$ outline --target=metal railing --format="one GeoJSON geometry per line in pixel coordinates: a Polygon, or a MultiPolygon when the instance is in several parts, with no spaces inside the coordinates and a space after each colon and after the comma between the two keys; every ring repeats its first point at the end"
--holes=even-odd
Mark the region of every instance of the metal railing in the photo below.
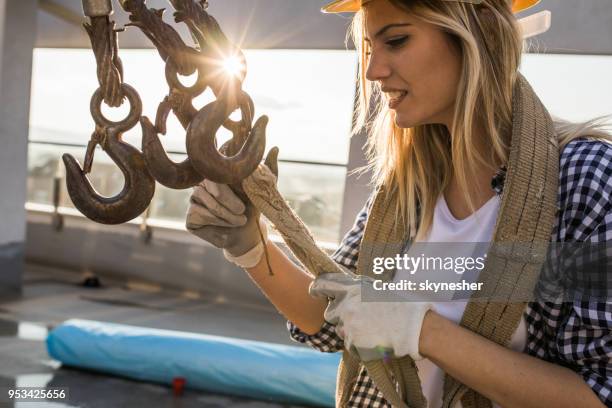
{"type": "MultiPolygon", "coordinates": [[[[281,167],[281,178],[278,186],[292,206],[322,243],[332,244],[338,242],[346,168],[344,164],[282,159],[278,161],[281,167]],[[323,176],[318,180],[305,181],[314,174],[313,168],[323,176]],[[283,165],[288,175],[283,182],[283,165]]],[[[60,156],[63,151],[74,149],[84,153],[85,144],[40,141],[32,140],[29,144],[30,155],[27,209],[42,212],[48,211],[52,217],[52,225],[60,231],[64,224],[64,216],[82,216],[74,209],[65,189],[65,183],[60,156]],[[37,151],[41,148],[47,151],[37,151]]],[[[171,190],[159,185],[149,210],[133,222],[140,225],[142,239],[146,241],[152,239],[152,228],[161,226],[165,228],[184,229],[184,216],[188,206],[190,190],[171,190]]],[[[101,163],[92,181],[102,194],[112,194],[113,190],[122,187],[123,180],[119,170],[101,163]]],[[[185,156],[184,152],[169,151],[173,155],[185,156]]]]}

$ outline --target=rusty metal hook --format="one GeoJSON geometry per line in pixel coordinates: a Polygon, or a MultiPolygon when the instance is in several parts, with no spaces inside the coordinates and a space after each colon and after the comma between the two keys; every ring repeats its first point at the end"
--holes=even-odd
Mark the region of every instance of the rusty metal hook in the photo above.
{"type": "MultiPolygon", "coordinates": [[[[126,222],[136,217],[146,210],[152,199],[155,189],[155,181],[147,169],[143,155],[139,150],[121,140],[122,134],[136,125],[140,118],[142,111],[142,103],[135,89],[125,84],[121,84],[122,91],[130,103],[130,111],[127,117],[119,122],[113,122],[104,117],[101,111],[101,105],[103,101],[103,94],[100,88],[93,94],[90,105],[90,110],[96,125],[96,129],[88,146],[83,169],[72,155],[66,153],[62,156],[66,169],[66,181],[69,194],[77,209],[87,217],[94,221],[105,224],[118,224],[126,222]],[[101,144],[103,149],[117,165],[125,176],[125,183],[121,192],[113,197],[105,197],[98,194],[92,186],[86,176],[90,172],[96,144],[101,144]]],[[[143,117],[140,121],[144,132],[147,120],[143,117]]]]}
{"type": "Polygon", "coordinates": [[[143,121],[143,128],[142,149],[147,166],[153,177],[161,184],[173,189],[185,189],[198,184],[204,178],[194,168],[188,158],[180,163],[175,163],[169,159],[158,137],[158,132],[165,136],[167,119],[170,109],[174,112],[185,130],[197,112],[191,101],[207,88],[203,72],[203,67],[197,67],[197,73],[198,77],[195,84],[189,87],[184,86],[178,78],[178,70],[169,58],[166,62],[166,79],[170,87],[170,93],[159,106],[156,117],[156,123],[154,128],[148,121],[143,121]]]}
{"type": "MultiPolygon", "coordinates": [[[[248,125],[248,132],[234,132],[234,139],[240,137],[240,150],[231,156],[227,156],[221,151],[217,150],[216,133],[227,121],[228,117],[234,109],[224,95],[218,100],[207,105],[196,114],[188,128],[187,137],[187,152],[193,166],[202,176],[215,182],[225,184],[238,184],[252,173],[262,160],[265,149],[266,137],[265,132],[268,121],[267,117],[263,116],[258,119],[252,129],[248,125]]],[[[243,123],[246,118],[252,118],[253,112],[253,104],[251,98],[242,90],[239,96],[240,109],[243,113],[243,123]]],[[[229,145],[236,141],[232,140],[229,145]]]]}

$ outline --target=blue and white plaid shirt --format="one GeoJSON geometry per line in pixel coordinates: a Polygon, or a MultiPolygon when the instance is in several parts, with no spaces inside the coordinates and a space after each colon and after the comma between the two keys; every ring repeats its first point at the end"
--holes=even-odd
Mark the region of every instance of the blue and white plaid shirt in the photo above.
{"type": "MultiPolygon", "coordinates": [[[[579,374],[607,407],[612,407],[612,301],[595,301],[556,302],[534,301],[529,303],[524,313],[527,326],[527,342],[524,352],[547,361],[570,368],[579,374]]],[[[578,139],[571,142],[563,149],[560,159],[558,206],[561,210],[551,237],[551,242],[580,242],[597,244],[612,240],[612,145],[596,140],[578,139]]],[[[356,267],[359,247],[367,219],[370,200],[356,218],[354,226],[345,236],[340,246],[332,257],[336,262],[354,271],[356,267]]],[[[313,335],[304,334],[291,321],[287,325],[292,339],[324,352],[338,352],[344,350],[343,340],[335,333],[335,326],[325,322],[320,331],[313,335]]],[[[391,407],[369,378],[366,370],[362,368],[348,403],[350,407],[391,407]]],[[[498,182],[495,190],[500,195],[503,191],[503,183],[498,182]]]]}

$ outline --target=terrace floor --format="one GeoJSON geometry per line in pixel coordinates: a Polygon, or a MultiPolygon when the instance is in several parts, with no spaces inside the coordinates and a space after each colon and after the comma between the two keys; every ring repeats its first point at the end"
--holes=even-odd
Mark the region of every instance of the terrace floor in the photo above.
{"type": "Polygon", "coordinates": [[[281,407],[285,405],[188,390],[176,398],[169,386],[133,381],[101,374],[65,368],[48,356],[44,341],[49,329],[70,318],[79,318],[163,329],[184,331],[294,345],[287,335],[284,318],[270,308],[217,298],[212,294],[194,298],[184,294],[150,290],[146,287],[123,287],[103,279],[101,288],[86,288],[79,284],[80,276],[58,269],[28,265],[24,280],[23,294],[20,298],[0,299],[0,390],[15,387],[66,387],[70,390],[68,398],[64,402],[16,403],[0,402],[0,407],[90,407],[94,408],[121,407],[225,407],[264,408],[281,407]]]}

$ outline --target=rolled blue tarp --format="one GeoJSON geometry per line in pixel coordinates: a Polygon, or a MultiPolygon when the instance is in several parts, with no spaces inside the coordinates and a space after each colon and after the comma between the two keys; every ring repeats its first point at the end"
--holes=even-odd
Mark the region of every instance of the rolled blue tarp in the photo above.
{"type": "Polygon", "coordinates": [[[67,321],[50,332],[47,339],[47,347],[50,356],[68,366],[83,368],[140,380],[169,384],[177,377],[185,378],[187,388],[284,403],[334,407],[334,393],[337,367],[340,359],[340,354],[322,353],[302,347],[289,346],[217,336],[138,327],[77,319],[67,321]]]}

